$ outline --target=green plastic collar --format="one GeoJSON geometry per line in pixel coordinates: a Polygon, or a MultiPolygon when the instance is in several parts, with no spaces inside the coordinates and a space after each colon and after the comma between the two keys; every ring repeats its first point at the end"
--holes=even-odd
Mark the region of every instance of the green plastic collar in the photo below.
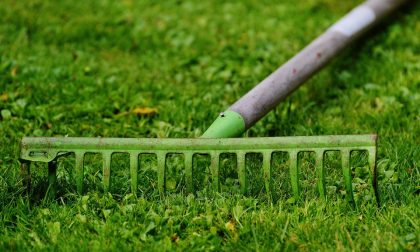
{"type": "Polygon", "coordinates": [[[241,135],[245,130],[245,123],[243,117],[239,113],[232,111],[226,111],[221,113],[218,117],[202,136],[204,138],[222,138],[237,137],[241,135]]]}

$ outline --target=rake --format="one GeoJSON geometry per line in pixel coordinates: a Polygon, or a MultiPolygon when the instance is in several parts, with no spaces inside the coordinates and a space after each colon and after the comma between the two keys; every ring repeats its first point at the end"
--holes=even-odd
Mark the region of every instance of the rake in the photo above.
{"type": "Polygon", "coordinates": [[[315,152],[316,186],[320,197],[326,198],[326,189],[324,160],[326,151],[339,151],[341,155],[341,163],[347,201],[354,202],[350,156],[353,151],[367,151],[371,190],[379,205],[379,196],[377,188],[376,159],[376,135],[355,135],[243,138],[231,138],[239,136],[253,125],[351,43],[403,3],[403,0],[369,0],[355,8],[295,56],[274,72],[235,103],[226,111],[221,113],[201,138],[183,139],[115,138],[25,137],[21,140],[20,163],[25,186],[30,187],[30,162],[47,162],[48,166],[49,193],[55,197],[57,178],[57,158],[71,154],[75,154],[75,167],[76,187],[79,194],[83,194],[84,166],[85,155],[89,153],[100,153],[103,161],[103,187],[105,192],[110,191],[111,163],[112,155],[116,153],[129,153],[131,193],[137,194],[138,186],[139,160],[140,154],[153,154],[157,160],[157,187],[160,195],[165,195],[167,174],[167,159],[170,154],[181,154],[183,158],[187,191],[192,192],[201,189],[194,187],[193,158],[200,153],[210,156],[210,183],[214,191],[220,191],[220,156],[226,153],[234,154],[236,158],[236,171],[241,191],[246,195],[248,182],[253,179],[254,173],[247,177],[245,156],[251,153],[262,153],[262,169],[265,191],[271,199],[272,185],[272,159],[274,152],[287,152],[290,160],[289,166],[290,182],[294,199],[300,198],[301,191],[298,155],[303,152],[315,152]]]}
{"type": "Polygon", "coordinates": [[[57,158],[74,153],[76,162],[75,169],[77,184],[77,192],[82,194],[83,190],[84,168],[84,158],[87,153],[101,154],[103,161],[103,186],[106,193],[110,188],[111,158],[114,153],[128,153],[130,158],[130,169],[131,193],[137,194],[138,183],[139,155],[144,154],[151,154],[157,157],[157,181],[159,193],[164,196],[166,185],[166,162],[169,154],[180,154],[184,156],[185,179],[188,193],[201,189],[193,187],[193,159],[194,155],[205,154],[210,156],[211,185],[214,191],[219,191],[219,168],[221,155],[227,153],[236,155],[236,159],[238,178],[242,193],[247,194],[246,162],[245,158],[248,153],[262,153],[262,168],[266,193],[271,197],[272,185],[271,187],[272,159],[273,153],[280,152],[288,153],[290,161],[290,171],[291,183],[294,197],[299,198],[300,192],[299,177],[298,154],[302,152],[313,152],[316,156],[317,186],[320,197],[326,197],[325,178],[325,171],[323,163],[324,154],[328,151],[340,151],[342,158],[342,166],[348,200],[354,202],[352,185],[351,170],[349,162],[352,151],[367,151],[369,155],[368,161],[371,174],[373,192],[377,196],[376,168],[375,164],[376,154],[376,135],[346,135],[342,136],[271,137],[251,138],[244,139],[238,138],[217,139],[205,138],[178,139],[118,138],[62,138],[40,137],[33,138],[27,137],[23,138],[21,144],[21,153],[22,167],[25,174],[29,171],[29,161],[48,162],[50,192],[54,195],[56,182],[57,158]]]}

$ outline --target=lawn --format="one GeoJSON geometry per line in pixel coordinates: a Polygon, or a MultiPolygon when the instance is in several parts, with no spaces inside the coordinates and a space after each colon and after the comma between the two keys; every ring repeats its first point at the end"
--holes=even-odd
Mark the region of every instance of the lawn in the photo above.
{"type": "MultiPolygon", "coordinates": [[[[118,177],[110,194],[104,194],[98,186],[100,176],[97,156],[92,156],[87,167],[84,196],[77,196],[66,172],[72,168],[72,156],[59,164],[59,190],[57,199],[53,200],[44,197],[46,189],[46,165],[36,164],[33,168],[33,190],[27,195],[23,190],[18,161],[19,141],[22,136],[199,137],[221,112],[361,1],[308,0],[304,1],[249,0],[245,1],[159,1],[79,1],[3,0],[0,7],[0,251],[27,250],[101,250],[222,250],[383,251],[420,250],[420,136],[420,4],[413,1],[348,49],[246,133],[249,137],[378,133],[379,137],[378,152],[379,187],[381,194],[380,209],[364,196],[356,209],[344,200],[340,172],[331,171],[327,186],[332,195],[326,202],[315,195],[309,178],[302,200],[295,202],[287,191],[279,191],[276,201],[270,202],[256,191],[252,194],[244,196],[227,187],[220,193],[198,192],[194,194],[171,192],[161,199],[153,193],[154,183],[149,180],[149,192],[135,196],[127,193],[128,180],[124,175],[128,168],[124,154],[114,159],[115,173],[118,177]]],[[[353,165],[353,176],[358,177],[365,169],[362,152],[360,162],[353,165]]],[[[287,171],[275,181],[287,188],[287,171]]],[[[308,168],[303,171],[311,172],[311,158],[308,154],[308,168]]],[[[363,179],[358,178],[354,185],[366,185],[363,179]]],[[[255,174],[259,174],[258,165],[254,165],[255,174]]]]}

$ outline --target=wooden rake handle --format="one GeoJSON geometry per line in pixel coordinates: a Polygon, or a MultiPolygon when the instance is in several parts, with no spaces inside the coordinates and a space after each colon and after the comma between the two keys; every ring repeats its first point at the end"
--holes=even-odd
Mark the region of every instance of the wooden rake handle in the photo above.
{"type": "Polygon", "coordinates": [[[280,67],[251,90],[230,107],[229,109],[220,115],[203,136],[210,138],[239,136],[246,130],[252,126],[307,80],[322,68],[350,44],[365,33],[404,3],[407,0],[368,0],[355,8],[328,29],[292,58],[280,67]]]}

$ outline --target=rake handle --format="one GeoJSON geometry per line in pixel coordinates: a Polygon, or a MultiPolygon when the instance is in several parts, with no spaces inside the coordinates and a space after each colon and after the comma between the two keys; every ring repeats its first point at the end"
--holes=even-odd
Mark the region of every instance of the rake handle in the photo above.
{"type": "Polygon", "coordinates": [[[350,44],[361,36],[376,24],[399,7],[399,6],[407,0],[368,0],[355,8],[328,29],[292,58],[280,67],[251,90],[230,107],[228,110],[221,114],[204,134],[203,137],[213,138],[224,137],[233,137],[241,135],[244,131],[248,129],[264,116],[313,75],[321,69],[350,44]]]}

